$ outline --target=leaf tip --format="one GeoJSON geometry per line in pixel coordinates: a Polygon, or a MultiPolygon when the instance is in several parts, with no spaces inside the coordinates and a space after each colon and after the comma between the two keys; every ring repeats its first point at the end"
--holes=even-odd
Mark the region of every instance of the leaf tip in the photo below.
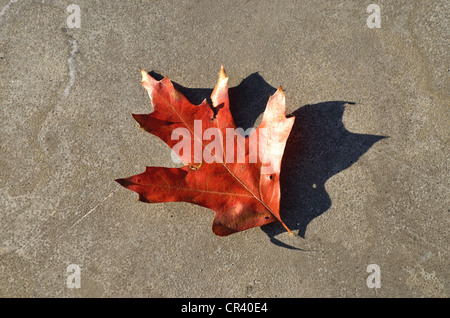
{"type": "Polygon", "coordinates": [[[150,90],[155,83],[156,80],[151,77],[148,72],[140,68],[141,76],[141,82],[142,86],[148,90],[150,90]]]}
{"type": "Polygon", "coordinates": [[[212,106],[217,107],[222,104],[227,103],[228,103],[228,79],[229,79],[226,75],[223,65],[221,63],[221,66],[218,80],[216,85],[211,95],[212,106]]]}
{"type": "Polygon", "coordinates": [[[219,80],[222,79],[228,78],[227,77],[225,71],[225,70],[222,64],[221,63],[219,75],[219,80]]]}
{"type": "Polygon", "coordinates": [[[132,114],[132,116],[141,127],[142,128],[144,128],[145,123],[148,117],[148,115],[144,114],[132,114]]]}
{"type": "Polygon", "coordinates": [[[124,187],[128,187],[126,186],[130,185],[130,181],[128,179],[124,178],[118,178],[120,179],[115,179],[115,181],[124,187]]]}
{"type": "Polygon", "coordinates": [[[147,78],[148,80],[149,75],[146,71],[141,68],[140,69],[139,67],[142,78],[141,79],[141,83],[145,81],[147,78]]]}
{"type": "Polygon", "coordinates": [[[280,85],[276,91],[271,97],[272,98],[282,98],[281,102],[284,103],[285,94],[284,93],[282,86],[280,85]]]}

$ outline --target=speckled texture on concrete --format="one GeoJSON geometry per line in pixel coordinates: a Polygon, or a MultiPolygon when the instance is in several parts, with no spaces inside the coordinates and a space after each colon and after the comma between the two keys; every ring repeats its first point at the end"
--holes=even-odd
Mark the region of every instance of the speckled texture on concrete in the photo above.
{"type": "Polygon", "coordinates": [[[52,1],[0,0],[0,297],[446,297],[450,296],[449,253],[449,21],[449,1],[380,1],[382,23],[380,29],[368,29],[366,8],[372,1],[76,1],[81,10],[81,29],[68,29],[66,8],[72,1],[52,1]],[[167,146],[157,138],[138,128],[130,113],[147,113],[152,110],[146,92],[140,85],[139,67],[170,77],[193,100],[203,97],[215,86],[221,62],[229,75],[235,120],[243,126],[258,124],[267,96],[281,84],[286,94],[287,110],[297,118],[283,158],[282,175],[282,217],[297,236],[292,237],[276,223],[221,238],[211,234],[212,211],[185,203],[147,204],[139,202],[136,194],[121,187],[114,180],[144,171],[146,165],[173,166],[167,146]],[[378,264],[381,271],[381,288],[371,290],[366,284],[368,264],[378,264]],[[68,264],[78,264],[81,269],[81,288],[67,288],[68,264]]]}

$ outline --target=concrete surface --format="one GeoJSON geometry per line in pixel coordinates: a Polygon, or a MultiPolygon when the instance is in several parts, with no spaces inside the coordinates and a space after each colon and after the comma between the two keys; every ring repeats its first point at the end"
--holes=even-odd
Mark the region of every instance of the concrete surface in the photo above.
{"type": "Polygon", "coordinates": [[[449,253],[449,10],[449,1],[146,1],[76,1],[81,10],[81,28],[67,28],[69,1],[0,1],[0,297],[446,297],[450,296],[449,253]],[[285,91],[288,111],[298,116],[282,165],[282,216],[296,235],[292,237],[277,223],[221,238],[211,234],[212,211],[183,203],[149,204],[138,202],[136,194],[121,187],[113,179],[143,172],[146,165],[172,166],[169,149],[159,139],[138,128],[130,113],[150,113],[151,107],[145,90],[140,86],[139,67],[171,77],[193,99],[210,91],[216,82],[221,62],[225,67],[233,90],[235,120],[243,125],[257,124],[269,92],[281,85],[285,91]],[[373,2],[381,6],[381,29],[366,26],[368,4],[373,2]],[[67,288],[67,265],[76,263],[81,269],[81,288],[67,288]],[[380,267],[381,288],[367,288],[369,264],[376,264],[380,267]]]}

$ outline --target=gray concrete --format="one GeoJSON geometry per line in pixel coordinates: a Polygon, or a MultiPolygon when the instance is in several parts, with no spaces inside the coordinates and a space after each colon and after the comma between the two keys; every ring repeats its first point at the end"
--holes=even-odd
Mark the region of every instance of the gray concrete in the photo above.
{"type": "MultiPolygon", "coordinates": [[[[0,297],[366,297],[446,297],[450,296],[449,253],[449,42],[449,1],[376,1],[381,7],[381,29],[369,29],[366,24],[368,1],[276,1],[75,1],[81,7],[81,28],[69,29],[66,24],[68,1],[0,1],[0,297]],[[151,107],[145,90],[140,86],[139,67],[168,76],[194,95],[197,88],[203,94],[214,87],[221,62],[225,67],[233,88],[246,79],[251,83],[234,92],[251,94],[250,86],[268,92],[282,84],[285,91],[288,112],[294,112],[298,119],[284,159],[282,216],[297,236],[292,237],[277,223],[221,238],[211,234],[212,211],[183,203],[149,204],[138,202],[136,194],[121,187],[113,180],[142,172],[146,165],[173,166],[167,145],[139,128],[130,113],[150,113],[151,107]],[[67,265],[78,264],[81,269],[81,289],[66,288],[67,265]],[[378,264],[381,270],[381,288],[371,290],[366,284],[368,264],[378,264]]],[[[249,123],[260,120],[258,108],[253,109],[247,119],[249,123]]],[[[237,122],[248,112],[235,110],[237,122]]],[[[260,101],[250,95],[251,102],[260,107],[260,101]]]]}

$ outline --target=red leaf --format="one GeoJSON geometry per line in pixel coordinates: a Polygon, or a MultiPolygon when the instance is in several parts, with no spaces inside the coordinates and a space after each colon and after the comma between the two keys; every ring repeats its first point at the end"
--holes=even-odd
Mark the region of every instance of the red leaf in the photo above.
{"type": "Polygon", "coordinates": [[[285,116],[285,97],[281,87],[270,97],[260,126],[245,139],[237,131],[229,109],[228,88],[228,79],[222,66],[218,81],[211,95],[212,107],[205,100],[198,106],[193,105],[176,89],[167,77],[158,82],[142,69],[142,84],[147,91],[155,110],[151,114],[132,115],[143,129],[159,137],[173,150],[184,149],[178,153],[185,166],[181,168],[147,167],[143,173],[116,181],[126,188],[138,193],[140,201],[153,203],[183,201],[209,208],[215,211],[212,229],[215,234],[224,236],[240,231],[278,221],[292,234],[282,221],[279,214],[280,192],[279,182],[281,161],[285,145],[295,118],[285,116]],[[238,148],[238,139],[242,142],[238,148]]]}

